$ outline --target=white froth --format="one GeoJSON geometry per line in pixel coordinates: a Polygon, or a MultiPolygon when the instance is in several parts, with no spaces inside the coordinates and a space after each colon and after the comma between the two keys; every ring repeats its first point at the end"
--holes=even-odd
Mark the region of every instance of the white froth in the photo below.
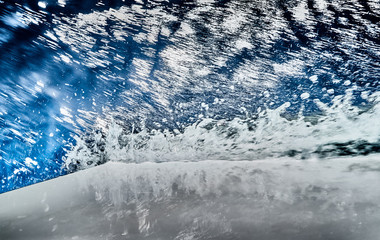
{"type": "MultiPolygon", "coordinates": [[[[215,159],[236,160],[247,159],[251,160],[283,155],[292,150],[300,153],[300,157],[307,157],[311,155],[321,147],[336,143],[345,143],[358,140],[376,144],[380,137],[380,130],[377,126],[380,115],[379,93],[371,95],[368,99],[374,104],[370,111],[363,112],[360,108],[353,106],[351,102],[352,95],[340,96],[335,97],[331,106],[323,103],[318,100],[313,100],[323,112],[322,116],[309,118],[299,115],[296,119],[288,120],[281,116],[291,104],[287,103],[276,109],[259,110],[257,119],[242,119],[236,118],[230,121],[220,121],[212,119],[204,119],[190,126],[186,127],[182,133],[165,131],[150,131],[144,130],[136,134],[127,133],[115,122],[108,126],[106,133],[104,158],[113,161],[139,162],[150,161],[178,161],[183,160],[196,161],[208,159],[215,159]]],[[[93,154],[93,149],[88,148],[84,141],[78,137],[77,144],[68,154],[67,165],[77,161],[81,162],[94,161],[98,156],[93,154]]]]}

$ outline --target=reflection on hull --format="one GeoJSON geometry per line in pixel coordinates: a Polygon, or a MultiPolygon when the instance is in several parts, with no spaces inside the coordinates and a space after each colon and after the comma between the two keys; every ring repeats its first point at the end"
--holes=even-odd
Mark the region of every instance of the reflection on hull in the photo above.
{"type": "Polygon", "coordinates": [[[378,239],[380,219],[380,190],[373,185],[380,180],[380,155],[372,155],[368,157],[356,157],[344,159],[314,160],[299,161],[288,159],[277,159],[261,161],[213,161],[128,164],[111,162],[104,165],[0,195],[0,239],[6,239],[96,239],[261,239],[324,240],[328,239],[341,240],[361,239],[372,240],[378,239]],[[6,203],[14,202],[12,206],[6,203]]]}

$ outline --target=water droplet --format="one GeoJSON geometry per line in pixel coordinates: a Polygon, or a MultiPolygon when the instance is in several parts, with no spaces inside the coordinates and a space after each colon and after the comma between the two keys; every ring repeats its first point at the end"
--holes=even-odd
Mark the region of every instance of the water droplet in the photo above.
{"type": "Polygon", "coordinates": [[[314,83],[318,82],[318,76],[316,75],[314,75],[310,77],[310,78],[308,79],[314,83]]]}
{"type": "Polygon", "coordinates": [[[38,6],[45,9],[47,7],[47,3],[42,1],[40,1],[39,3],[38,1],[38,6]]]}
{"type": "Polygon", "coordinates": [[[300,95],[301,99],[308,99],[310,96],[310,94],[308,93],[303,93],[300,95]]]}

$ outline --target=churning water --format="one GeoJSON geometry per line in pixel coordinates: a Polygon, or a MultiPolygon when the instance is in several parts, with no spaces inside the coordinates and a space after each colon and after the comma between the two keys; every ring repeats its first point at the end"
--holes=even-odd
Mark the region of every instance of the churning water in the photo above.
{"type": "MultiPolygon", "coordinates": [[[[51,0],[39,1],[25,0],[15,1],[0,0],[0,193],[112,161],[128,163],[202,161],[207,160],[239,162],[287,157],[297,161],[312,159],[326,161],[343,156],[348,159],[367,159],[359,157],[380,153],[380,25],[380,4],[378,0],[331,1],[327,0],[262,0],[258,1],[214,0],[181,1],[139,0],[51,0]]],[[[196,229],[188,229],[175,239],[238,239],[237,235],[220,226],[211,231],[218,232],[213,238],[204,233],[195,236],[196,229]]],[[[247,209],[253,195],[241,192],[244,202],[242,209],[247,209]]]]}

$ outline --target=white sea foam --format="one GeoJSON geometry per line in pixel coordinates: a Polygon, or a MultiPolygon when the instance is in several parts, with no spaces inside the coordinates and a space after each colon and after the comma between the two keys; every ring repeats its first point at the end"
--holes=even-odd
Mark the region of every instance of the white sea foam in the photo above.
{"type": "Polygon", "coordinates": [[[197,161],[209,159],[228,160],[249,160],[262,159],[270,157],[291,156],[298,158],[308,158],[314,155],[321,157],[343,155],[356,155],[372,153],[371,146],[379,144],[380,134],[380,129],[378,121],[380,117],[379,93],[373,93],[369,99],[372,103],[364,109],[352,104],[352,91],[347,91],[346,96],[336,96],[330,105],[323,103],[319,100],[313,100],[321,110],[321,114],[317,116],[304,116],[301,112],[296,116],[285,118],[285,112],[291,103],[286,103],[276,109],[259,109],[257,113],[245,119],[236,118],[232,120],[218,120],[206,118],[187,127],[182,130],[162,131],[144,129],[138,133],[131,133],[124,130],[122,126],[113,121],[107,128],[106,132],[94,134],[88,139],[76,137],[76,144],[68,154],[66,164],[78,164],[82,167],[108,161],[144,162],[149,161],[157,162],[186,160],[197,161]],[[89,140],[93,144],[88,144],[89,140]]]}

